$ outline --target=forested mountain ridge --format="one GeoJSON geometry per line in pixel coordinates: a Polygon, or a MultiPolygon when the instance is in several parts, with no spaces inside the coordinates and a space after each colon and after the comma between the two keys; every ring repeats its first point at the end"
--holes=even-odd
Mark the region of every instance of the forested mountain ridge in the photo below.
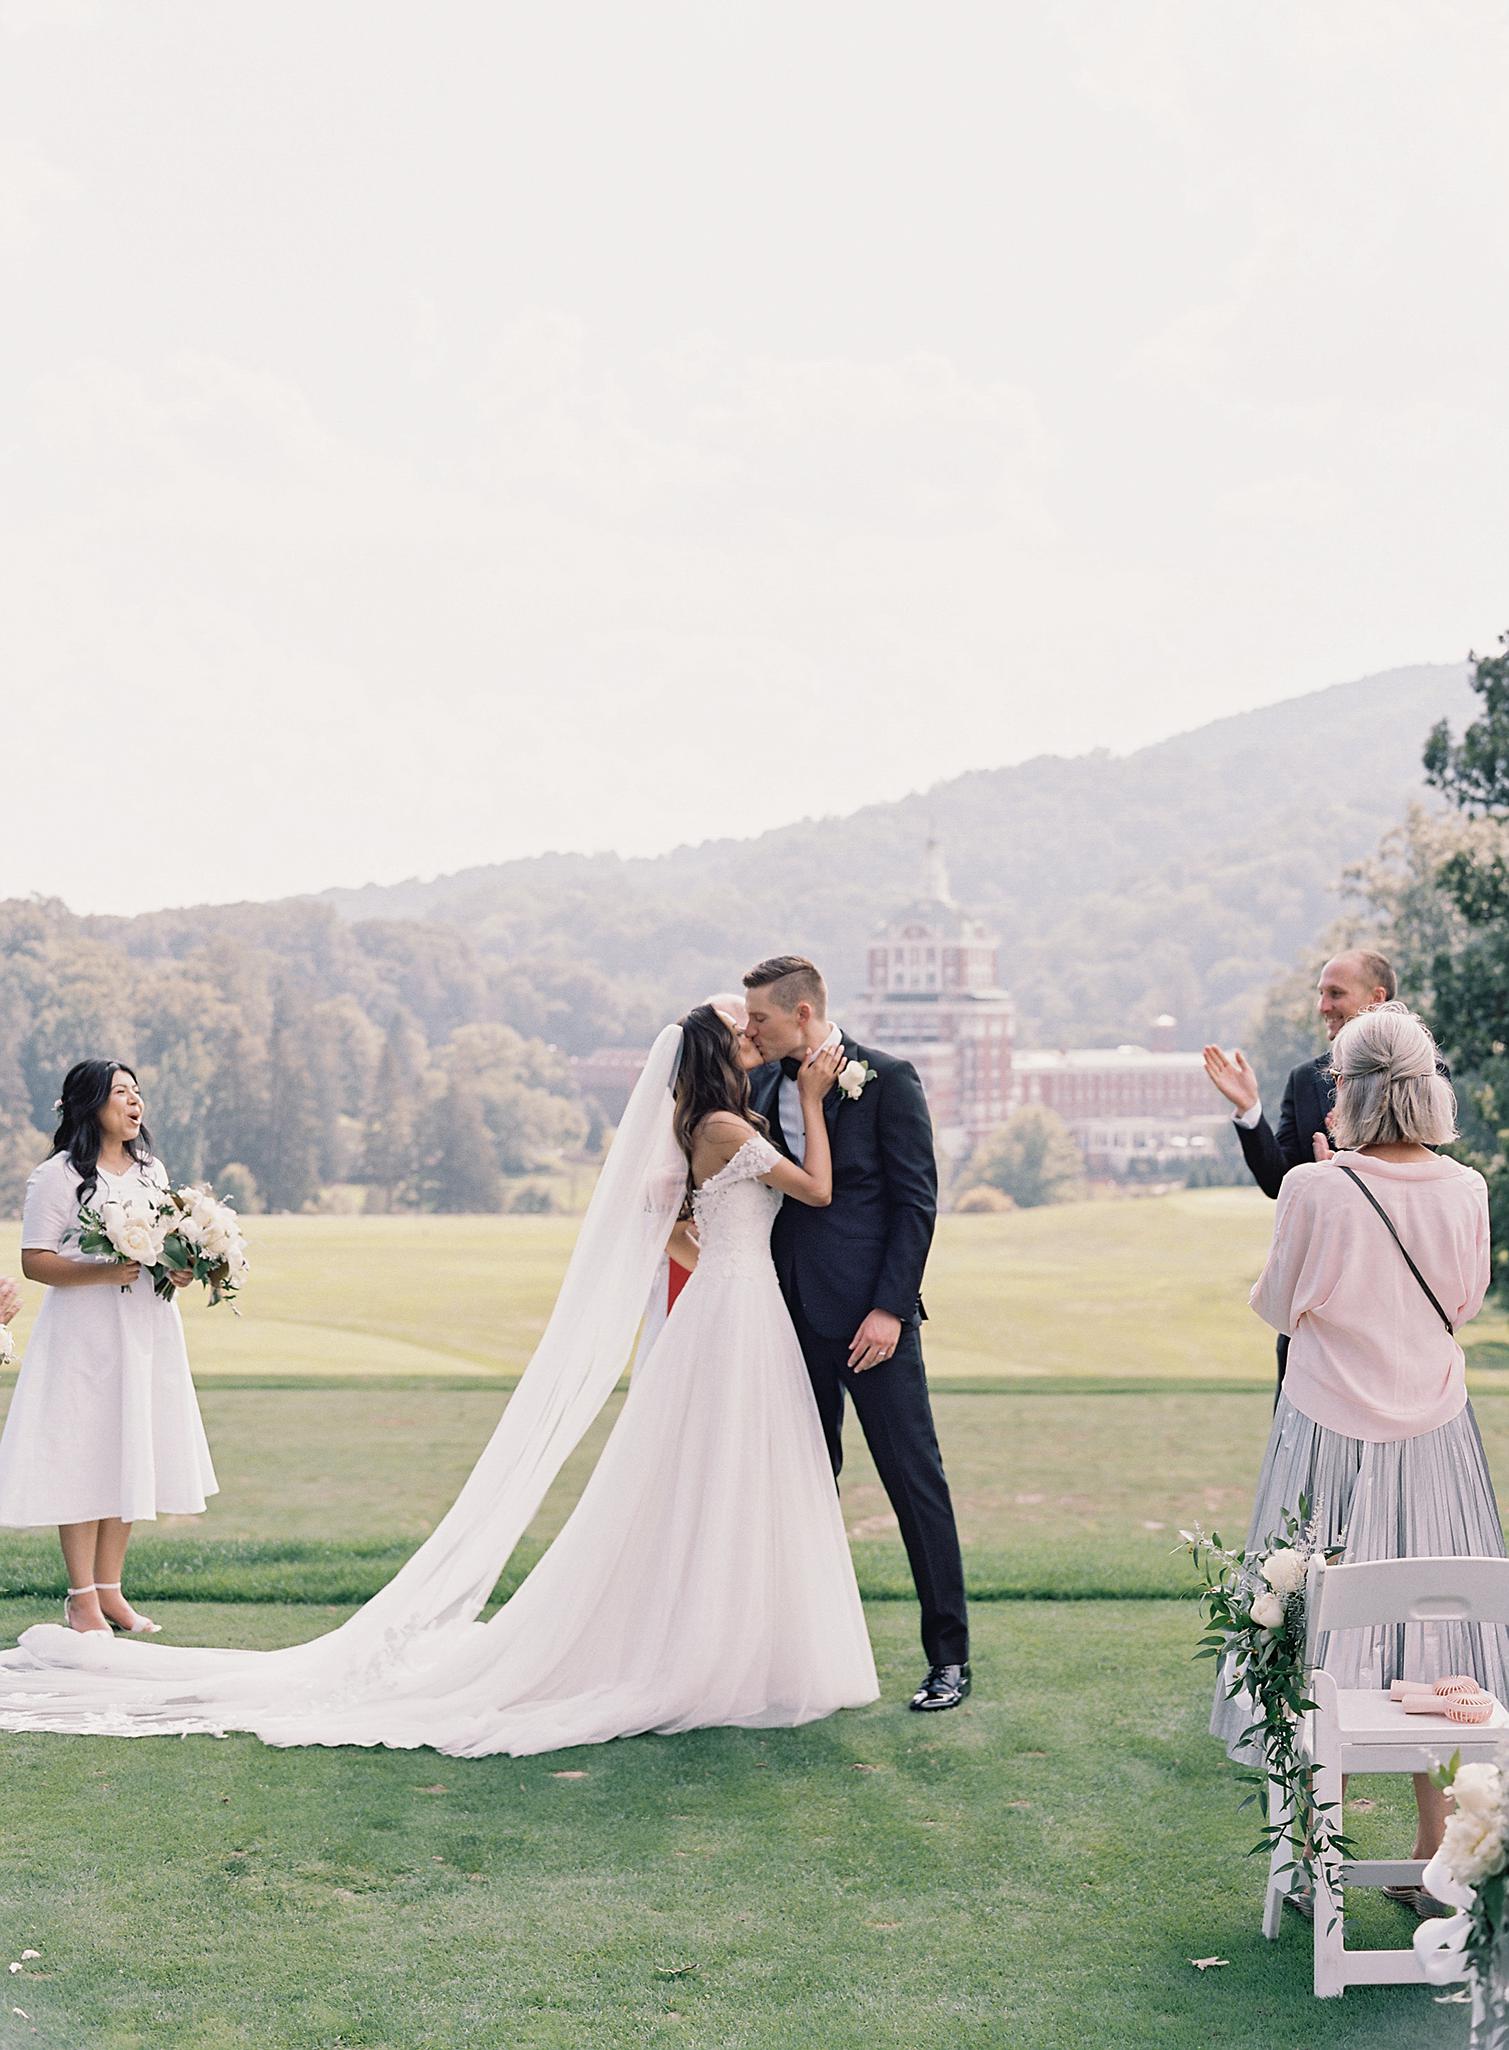
{"type": "Polygon", "coordinates": [[[1367,855],[1423,788],[1419,764],[1426,732],[1441,716],[1460,722],[1472,708],[1465,663],[1394,670],[1227,718],[1119,758],[1100,752],[970,773],[899,801],[776,829],[749,841],[711,841],[650,860],[552,854],[395,886],[325,892],[319,900],[353,922],[381,916],[463,928],[481,957],[502,969],[516,1026],[580,1051],[608,1039],[640,1040],[692,994],[727,983],[746,962],[777,949],[807,950],[828,969],[837,1008],[862,979],[865,941],[875,924],[914,893],[929,832],[944,841],[957,899],[989,916],[1002,937],[1001,978],[1017,997],[1023,1042],[1073,1045],[1124,1039],[1165,1010],[1179,1019],[1184,1044],[1243,1029],[1270,982],[1335,914],[1342,869],[1367,855]]]}
{"type": "Polygon", "coordinates": [[[915,895],[928,834],[944,839],[959,900],[983,910],[1002,934],[1001,976],[1019,1000],[1021,1044],[1084,1044],[1136,1037],[1155,1014],[1173,1012],[1186,1044],[1245,1031],[1276,977],[1334,916],[1345,866],[1368,857],[1421,791],[1420,758],[1427,731],[1443,715],[1458,723],[1473,707],[1462,667],[1398,671],[1220,722],[1120,759],[1101,753],[970,774],[899,802],[640,861],[555,855],[393,888],[121,917],[80,917],[56,901],[0,902],[0,1207],[13,1208],[26,1172],[43,1155],[64,1068],[89,1053],[139,1065],[161,1154],[179,1175],[230,1179],[248,1199],[281,1209],[355,1198],[380,1207],[486,1210],[540,1196],[523,1177],[594,1134],[565,1055],[606,1043],[645,1043],[664,1020],[772,950],[807,950],[828,969],[838,1012],[860,981],[867,935],[915,895]]]}

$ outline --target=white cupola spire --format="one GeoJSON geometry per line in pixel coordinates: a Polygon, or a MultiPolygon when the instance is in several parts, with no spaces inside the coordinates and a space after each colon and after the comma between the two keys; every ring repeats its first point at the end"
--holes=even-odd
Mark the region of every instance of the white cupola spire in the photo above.
{"type": "Polygon", "coordinates": [[[935,831],[930,831],[924,858],[923,900],[952,907],[953,901],[944,849],[935,831]]]}

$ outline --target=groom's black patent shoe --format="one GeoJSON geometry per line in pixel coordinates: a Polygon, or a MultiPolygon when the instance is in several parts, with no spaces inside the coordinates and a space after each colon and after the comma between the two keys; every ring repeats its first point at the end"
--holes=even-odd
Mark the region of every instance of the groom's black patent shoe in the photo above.
{"type": "Polygon", "coordinates": [[[936,1665],[930,1668],[921,1687],[910,1700],[909,1709],[919,1712],[935,1712],[954,1708],[961,1704],[971,1690],[971,1672],[968,1663],[936,1665]]]}

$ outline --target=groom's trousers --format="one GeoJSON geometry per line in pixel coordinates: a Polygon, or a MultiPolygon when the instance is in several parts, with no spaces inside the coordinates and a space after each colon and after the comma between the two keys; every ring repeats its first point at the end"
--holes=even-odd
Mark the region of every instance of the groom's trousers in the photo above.
{"type": "Polygon", "coordinates": [[[920,1603],[922,1644],[930,1664],[963,1664],[968,1658],[968,1627],[963,1565],[949,1489],[941,1459],[924,1371],[919,1327],[905,1325],[892,1358],[860,1374],[848,1367],[848,1342],[818,1333],[794,1299],[789,1306],[810,1377],[836,1480],[843,1464],[842,1431],[846,1395],[851,1399],[883,1486],[897,1517],[920,1603]]]}

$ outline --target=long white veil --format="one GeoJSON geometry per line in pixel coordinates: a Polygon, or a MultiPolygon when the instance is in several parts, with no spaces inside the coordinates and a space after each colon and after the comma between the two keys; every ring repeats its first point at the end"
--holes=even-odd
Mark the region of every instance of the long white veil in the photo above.
{"type": "Polygon", "coordinates": [[[659,1035],[627,1107],[589,1205],[549,1322],[488,1444],[445,1518],[389,1583],[339,1628],[304,1645],[264,1653],[166,1647],[40,1625],[24,1633],[18,1650],[0,1656],[0,1729],[59,1729],[142,1735],[188,1729],[246,1728],[272,1712],[284,1727],[308,1706],[314,1743],[325,1711],[336,1704],[380,1696],[391,1682],[410,1686],[473,1627],[504,1566],[566,1460],[606,1401],[627,1364],[656,1270],[686,1190],[686,1165],[674,1135],[672,1090],[681,1054],[681,1027],[671,1024],[659,1035]]]}

